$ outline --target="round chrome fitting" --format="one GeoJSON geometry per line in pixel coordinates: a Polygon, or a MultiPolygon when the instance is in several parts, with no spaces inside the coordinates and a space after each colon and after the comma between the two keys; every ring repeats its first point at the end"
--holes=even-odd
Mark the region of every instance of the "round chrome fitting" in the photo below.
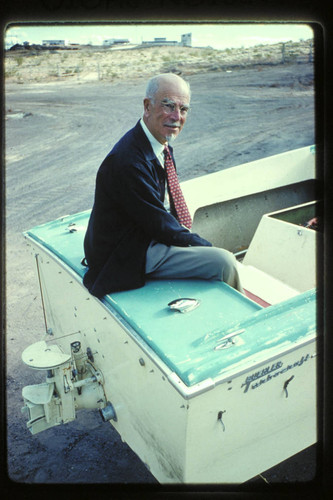
{"type": "Polygon", "coordinates": [[[107,402],[107,404],[104,408],[100,408],[99,410],[103,420],[105,422],[112,420],[117,421],[117,418],[116,413],[113,406],[110,402],[107,402]]]}

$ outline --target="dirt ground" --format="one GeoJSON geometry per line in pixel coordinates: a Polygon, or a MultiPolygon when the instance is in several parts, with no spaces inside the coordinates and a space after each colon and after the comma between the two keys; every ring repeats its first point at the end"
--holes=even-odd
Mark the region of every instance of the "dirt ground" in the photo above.
{"type": "MultiPolygon", "coordinates": [[[[5,89],[6,173],[6,293],[7,433],[7,473],[12,484],[19,486],[61,484],[122,484],[126,483],[157,484],[155,479],[109,424],[102,422],[98,411],[81,411],[74,423],[57,427],[33,436],[27,431],[25,417],[21,414],[23,386],[41,381],[44,377],[22,365],[21,354],[25,347],[40,339],[44,331],[43,313],[34,262],[26,249],[22,231],[64,215],[78,212],[90,208],[93,201],[95,176],[100,163],[116,141],[140,118],[146,80],[139,78],[115,83],[79,81],[25,84],[7,84],[5,89]]],[[[195,74],[188,77],[192,88],[191,112],[186,125],[174,146],[180,180],[184,180],[314,143],[314,105],[313,68],[311,64],[282,65],[195,74]]],[[[313,446],[250,481],[249,485],[270,488],[273,483],[291,483],[312,480],[316,471],[316,447],[313,446]]]]}

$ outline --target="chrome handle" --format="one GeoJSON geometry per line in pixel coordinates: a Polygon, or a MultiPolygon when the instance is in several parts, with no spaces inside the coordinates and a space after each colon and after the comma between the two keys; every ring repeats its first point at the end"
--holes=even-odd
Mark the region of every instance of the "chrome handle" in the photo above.
{"type": "Polygon", "coordinates": [[[219,350],[229,348],[233,345],[235,344],[234,339],[234,337],[239,335],[243,333],[245,330],[246,329],[242,329],[238,330],[226,335],[217,341],[222,341],[222,343],[216,346],[215,346],[214,350],[219,350]]]}

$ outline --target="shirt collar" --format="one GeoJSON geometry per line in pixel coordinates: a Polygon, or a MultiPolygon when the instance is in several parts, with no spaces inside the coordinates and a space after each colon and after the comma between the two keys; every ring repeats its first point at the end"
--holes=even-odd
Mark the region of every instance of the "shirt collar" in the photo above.
{"type": "Polygon", "coordinates": [[[157,157],[161,157],[163,151],[165,146],[162,144],[153,136],[144,122],[142,118],[141,117],[140,123],[151,145],[154,152],[157,157]]]}

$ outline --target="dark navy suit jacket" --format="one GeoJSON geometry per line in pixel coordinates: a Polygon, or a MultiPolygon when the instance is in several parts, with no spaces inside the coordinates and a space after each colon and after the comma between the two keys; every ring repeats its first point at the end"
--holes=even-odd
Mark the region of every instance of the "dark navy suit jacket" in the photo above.
{"type": "Polygon", "coordinates": [[[184,246],[205,246],[211,244],[180,225],[176,218],[172,205],[170,214],[164,207],[165,181],[165,174],[151,147],[150,143],[139,122],[135,127],[124,135],[101,164],[96,177],[95,198],[84,242],[85,257],[89,268],[84,277],[84,284],[94,296],[101,297],[111,292],[142,287],[145,282],[145,261],[147,248],[152,240],[168,245],[184,246]]]}

